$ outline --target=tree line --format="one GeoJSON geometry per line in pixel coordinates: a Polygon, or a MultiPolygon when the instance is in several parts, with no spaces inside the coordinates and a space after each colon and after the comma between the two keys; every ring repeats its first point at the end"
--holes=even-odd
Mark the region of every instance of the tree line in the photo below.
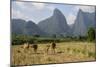
{"type": "Polygon", "coordinates": [[[12,45],[19,45],[24,43],[27,42],[32,43],[30,42],[36,41],[38,43],[46,43],[55,41],[56,42],[62,42],[75,41],[84,41],[95,42],[96,36],[96,32],[94,28],[90,27],[87,32],[86,36],[77,36],[79,37],[71,36],[67,36],[66,34],[66,37],[58,37],[54,34],[50,37],[42,37],[39,35],[34,35],[30,36],[26,35],[22,35],[12,34],[12,39],[11,37],[12,42],[11,40],[12,45]]]}

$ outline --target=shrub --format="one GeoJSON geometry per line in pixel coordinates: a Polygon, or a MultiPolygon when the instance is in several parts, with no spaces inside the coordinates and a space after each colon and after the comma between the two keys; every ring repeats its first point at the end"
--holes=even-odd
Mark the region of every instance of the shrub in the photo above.
{"type": "Polygon", "coordinates": [[[88,40],[91,41],[95,40],[95,34],[96,36],[95,32],[95,29],[91,27],[91,29],[90,27],[87,33],[88,33],[88,40]]]}
{"type": "Polygon", "coordinates": [[[88,57],[96,57],[96,53],[90,52],[88,52],[88,57]]]}

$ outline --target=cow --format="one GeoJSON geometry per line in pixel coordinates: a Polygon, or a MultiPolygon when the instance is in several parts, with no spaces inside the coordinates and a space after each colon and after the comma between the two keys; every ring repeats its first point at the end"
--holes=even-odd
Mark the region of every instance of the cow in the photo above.
{"type": "Polygon", "coordinates": [[[53,53],[55,53],[56,43],[54,41],[51,46],[52,52],[53,53]]]}
{"type": "Polygon", "coordinates": [[[33,44],[34,52],[37,53],[38,45],[37,44],[33,44]]]}
{"type": "Polygon", "coordinates": [[[37,53],[38,45],[33,41],[29,41],[30,45],[30,47],[34,49],[34,53],[37,53]]]}
{"type": "Polygon", "coordinates": [[[46,52],[48,55],[49,48],[50,50],[50,45],[46,45],[46,52]]]}
{"type": "Polygon", "coordinates": [[[23,47],[24,49],[28,49],[29,47],[29,43],[27,42],[28,43],[24,43],[23,47]]]}

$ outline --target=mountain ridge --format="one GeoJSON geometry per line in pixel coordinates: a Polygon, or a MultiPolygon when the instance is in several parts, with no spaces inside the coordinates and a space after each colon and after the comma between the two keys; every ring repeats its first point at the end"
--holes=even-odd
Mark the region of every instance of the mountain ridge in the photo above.
{"type": "Polygon", "coordinates": [[[56,34],[58,35],[63,34],[68,34],[69,30],[68,32],[69,26],[68,25],[65,17],[60,10],[56,8],[54,11],[53,15],[50,17],[44,20],[39,22],[38,25],[40,28],[51,35],[56,34]]]}
{"type": "Polygon", "coordinates": [[[93,13],[84,12],[80,9],[78,12],[76,19],[73,26],[73,35],[76,36],[86,36],[87,34],[88,28],[90,27],[94,27],[94,29],[96,25],[96,21],[94,20],[96,20],[95,16],[95,12],[93,13]]]}
{"type": "Polygon", "coordinates": [[[34,23],[36,22],[30,21],[26,21],[22,19],[12,19],[11,25],[12,33],[20,34],[31,35],[45,35],[49,36],[50,34],[50,36],[55,35],[59,35],[59,36],[61,35],[68,36],[72,35],[70,36],[85,36],[89,27],[94,27],[94,28],[96,27],[96,23],[95,12],[91,13],[85,12],[80,9],[78,12],[77,16],[76,17],[76,21],[75,19],[74,24],[70,25],[67,24],[67,21],[65,17],[62,12],[58,9],[56,8],[53,13],[53,15],[41,21],[37,24],[34,23]]]}

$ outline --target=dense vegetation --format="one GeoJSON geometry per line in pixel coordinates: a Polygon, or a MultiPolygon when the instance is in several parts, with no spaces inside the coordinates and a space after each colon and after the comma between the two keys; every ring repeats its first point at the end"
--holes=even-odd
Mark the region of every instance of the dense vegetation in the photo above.
{"type": "Polygon", "coordinates": [[[49,43],[54,41],[57,42],[63,42],[76,41],[90,41],[94,42],[95,40],[95,29],[93,28],[89,28],[89,29],[86,36],[80,36],[74,37],[76,36],[69,36],[65,35],[67,36],[60,35],[62,36],[58,37],[54,34],[52,36],[48,36],[47,38],[47,36],[43,37],[39,35],[35,35],[31,36],[27,35],[19,35],[13,34],[12,37],[12,45],[18,45],[22,44],[26,42],[33,43],[33,41],[37,43],[49,43]]]}
{"type": "Polygon", "coordinates": [[[90,41],[94,41],[96,38],[96,33],[94,32],[96,32],[94,28],[90,27],[92,28],[89,28],[88,33],[88,40],[90,41]]]}

